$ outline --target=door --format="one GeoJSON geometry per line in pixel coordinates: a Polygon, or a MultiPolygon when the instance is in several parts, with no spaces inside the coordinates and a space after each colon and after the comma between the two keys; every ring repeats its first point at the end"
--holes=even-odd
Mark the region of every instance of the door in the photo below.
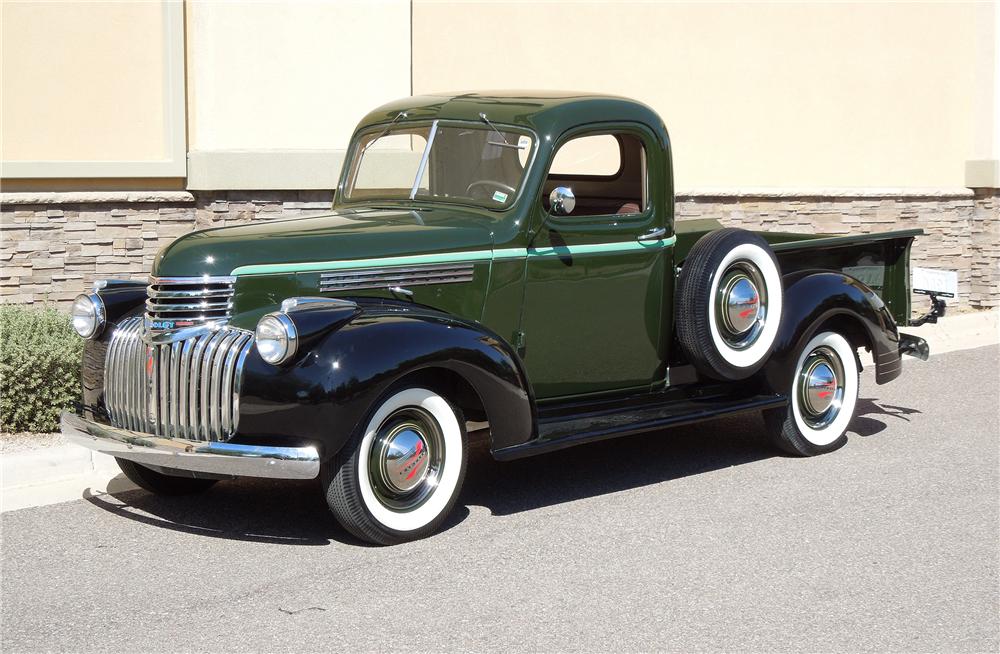
{"type": "Polygon", "coordinates": [[[524,361],[537,398],[544,399],[627,389],[648,390],[663,374],[662,340],[665,279],[671,263],[662,207],[661,188],[649,193],[647,152],[651,152],[652,138],[646,130],[637,126],[570,133],[557,148],[539,199],[534,224],[539,225],[526,259],[524,304],[521,322],[524,361]],[[571,189],[576,201],[571,211],[562,214],[549,206],[549,194],[556,187],[571,189]]]}

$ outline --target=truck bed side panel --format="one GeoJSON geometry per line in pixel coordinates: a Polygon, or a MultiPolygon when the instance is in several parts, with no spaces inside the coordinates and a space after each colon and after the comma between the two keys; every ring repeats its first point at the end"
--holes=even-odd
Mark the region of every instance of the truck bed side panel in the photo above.
{"type": "Polygon", "coordinates": [[[913,239],[921,232],[915,231],[845,237],[820,238],[772,244],[783,274],[813,269],[837,270],[854,277],[868,286],[880,296],[897,324],[906,325],[911,314],[909,255],[913,239]]]}
{"type": "MultiPolygon", "coordinates": [[[[783,275],[806,270],[830,270],[843,272],[856,278],[871,288],[882,298],[894,320],[900,325],[906,325],[910,317],[910,279],[909,254],[913,239],[923,233],[919,229],[881,233],[840,236],[761,231],[757,232],[770,243],[777,256],[783,275]]],[[[723,226],[715,220],[691,220],[676,223],[677,245],[676,253],[677,263],[681,262],[695,242],[702,236],[723,226]]]]}

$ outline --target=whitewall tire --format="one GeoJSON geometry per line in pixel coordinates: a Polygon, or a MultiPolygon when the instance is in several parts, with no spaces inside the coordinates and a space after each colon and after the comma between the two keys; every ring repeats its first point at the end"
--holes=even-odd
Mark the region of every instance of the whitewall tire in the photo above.
{"type": "Polygon", "coordinates": [[[378,544],[392,544],[422,538],[434,532],[452,510],[464,480],[467,461],[467,440],[464,418],[459,410],[434,391],[423,387],[397,387],[376,403],[362,428],[344,447],[340,455],[326,468],[323,476],[328,504],[338,521],[356,537],[378,544]]]}
{"type": "Polygon", "coordinates": [[[846,431],[854,416],[859,390],[859,371],[855,349],[843,335],[831,331],[825,331],[814,336],[802,349],[796,361],[787,408],[768,411],[764,413],[765,422],[773,440],[782,449],[794,455],[810,456],[836,450],[847,442],[846,431]]]}
{"type": "Polygon", "coordinates": [[[683,263],[678,281],[676,320],[678,339],[689,360],[706,376],[724,380],[735,380],[747,378],[759,370],[767,360],[775,345],[782,313],[783,297],[782,281],[776,257],[768,244],[761,236],[739,229],[721,229],[705,235],[694,245],[683,263]]]}

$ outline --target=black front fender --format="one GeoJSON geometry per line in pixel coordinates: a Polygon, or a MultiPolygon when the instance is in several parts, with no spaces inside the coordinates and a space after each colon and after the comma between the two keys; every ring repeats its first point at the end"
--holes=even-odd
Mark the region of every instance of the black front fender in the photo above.
{"type": "Polygon", "coordinates": [[[482,325],[419,306],[375,304],[365,305],[349,320],[338,325],[285,365],[273,366],[264,362],[254,349],[246,359],[241,388],[237,442],[278,444],[319,443],[324,460],[334,455],[367,417],[375,402],[400,378],[422,370],[445,369],[460,376],[475,390],[484,407],[490,424],[494,449],[522,443],[534,437],[534,401],[521,364],[510,346],[482,325]]]}
{"type": "Polygon", "coordinates": [[[894,321],[881,299],[865,284],[846,274],[827,271],[801,271],[783,277],[784,295],[781,321],[774,351],[762,372],[765,382],[769,389],[786,394],[791,387],[797,359],[802,349],[821,327],[836,323],[854,345],[871,347],[876,366],[876,383],[882,384],[898,377],[901,371],[899,348],[899,335],[894,321]]]}

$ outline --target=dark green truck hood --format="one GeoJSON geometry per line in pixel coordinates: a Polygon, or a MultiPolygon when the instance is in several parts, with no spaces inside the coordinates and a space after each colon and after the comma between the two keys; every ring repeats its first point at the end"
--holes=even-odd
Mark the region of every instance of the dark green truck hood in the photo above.
{"type": "Polygon", "coordinates": [[[270,221],[197,231],[181,237],[159,252],[153,265],[152,274],[158,277],[217,275],[230,275],[239,267],[290,264],[488,249],[493,245],[489,218],[475,213],[437,209],[429,210],[379,209],[375,210],[349,210],[309,217],[270,221]]]}

